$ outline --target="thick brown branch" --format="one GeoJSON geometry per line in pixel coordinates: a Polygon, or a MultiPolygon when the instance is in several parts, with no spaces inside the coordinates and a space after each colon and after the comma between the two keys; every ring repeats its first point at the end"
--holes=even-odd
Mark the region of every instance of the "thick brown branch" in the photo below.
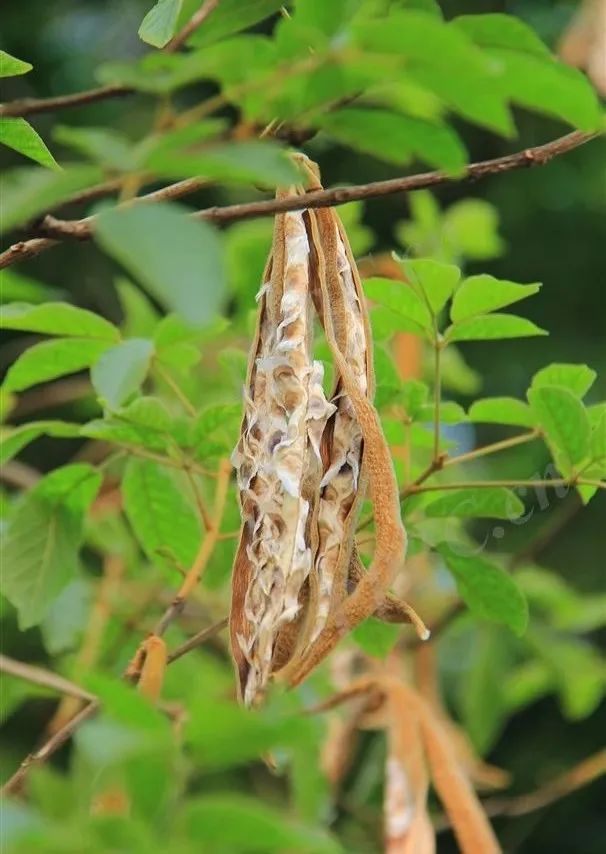
{"type": "MultiPolygon", "coordinates": [[[[363,200],[416,190],[464,180],[474,180],[520,168],[546,164],[554,158],[574,149],[594,138],[598,135],[576,131],[545,144],[502,157],[470,164],[462,175],[456,177],[437,171],[402,177],[355,186],[311,191],[301,195],[205,209],[192,215],[197,218],[214,222],[226,222],[270,216],[284,211],[337,206],[358,200],[363,200]]],[[[40,229],[46,238],[22,242],[10,248],[0,256],[0,269],[43,251],[62,239],[89,240],[93,233],[94,217],[88,217],[82,220],[66,221],[46,216],[40,229]]],[[[180,187],[179,195],[184,195],[202,185],[204,178],[193,178],[185,191],[183,187],[188,181],[166,187],[141,198],[147,201],[159,201],[177,197],[174,187],[180,187]]]]}

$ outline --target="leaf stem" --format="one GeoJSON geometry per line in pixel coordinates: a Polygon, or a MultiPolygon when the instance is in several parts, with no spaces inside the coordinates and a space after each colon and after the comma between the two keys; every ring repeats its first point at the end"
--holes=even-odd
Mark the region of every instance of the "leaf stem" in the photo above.
{"type": "Polygon", "coordinates": [[[168,385],[183,407],[191,417],[195,417],[197,413],[196,409],[193,404],[167,370],[156,361],[155,366],[156,371],[163,381],[168,385]]]}

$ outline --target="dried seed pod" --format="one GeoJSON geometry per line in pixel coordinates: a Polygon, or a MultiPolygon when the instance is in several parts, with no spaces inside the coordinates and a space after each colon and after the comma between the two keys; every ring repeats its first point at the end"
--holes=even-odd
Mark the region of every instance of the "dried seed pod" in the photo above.
{"type": "Polygon", "coordinates": [[[310,484],[310,471],[320,477],[320,440],[326,421],[335,408],[327,402],[322,389],[323,365],[312,359],[311,306],[309,283],[309,246],[301,212],[290,212],[277,219],[272,254],[266,270],[267,277],[260,291],[259,327],[250,362],[245,399],[245,413],[240,441],[234,455],[241,498],[244,527],[234,570],[231,624],[232,649],[239,673],[240,690],[246,705],[255,702],[262,694],[270,674],[276,641],[282,627],[296,620],[300,611],[299,595],[312,567],[312,553],[309,541],[310,510],[317,494],[317,484],[310,484]]]}

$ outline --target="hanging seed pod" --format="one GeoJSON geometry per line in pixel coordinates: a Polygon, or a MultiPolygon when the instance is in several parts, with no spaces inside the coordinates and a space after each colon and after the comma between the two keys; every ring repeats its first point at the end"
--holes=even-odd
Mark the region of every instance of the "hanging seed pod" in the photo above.
{"type": "Polygon", "coordinates": [[[272,251],[259,297],[259,325],[251,356],[245,393],[245,412],[240,441],[233,458],[237,473],[244,525],[234,571],[231,622],[232,648],[237,665],[241,694],[247,705],[261,697],[271,671],[275,647],[281,629],[299,617],[299,595],[313,565],[309,531],[320,475],[320,441],[324,426],[335,407],[327,402],[322,389],[323,365],[312,360],[312,319],[309,280],[309,247],[302,214],[294,211],[277,218],[272,251]]]}
{"type": "MultiPolygon", "coordinates": [[[[245,413],[238,447],[234,454],[242,509],[243,527],[232,578],[231,642],[241,696],[248,706],[261,698],[272,672],[293,684],[301,681],[347,632],[377,609],[387,610],[393,619],[410,619],[425,638],[429,632],[405,602],[386,608],[385,598],[388,585],[404,559],[406,537],[400,518],[398,492],[390,456],[372,400],[374,387],[370,330],[359,276],[342,225],[333,210],[288,212],[276,218],[273,246],[259,297],[259,321],[250,359],[245,392],[245,413]],[[367,470],[376,521],[376,554],[368,573],[360,566],[354,542],[358,510],[366,494],[367,470]],[[330,402],[323,393],[323,365],[313,359],[313,310],[319,315],[334,362],[335,382],[330,402]]],[[[320,187],[315,165],[302,156],[296,156],[312,187],[320,187]]],[[[291,187],[289,194],[303,191],[291,187]]]]}

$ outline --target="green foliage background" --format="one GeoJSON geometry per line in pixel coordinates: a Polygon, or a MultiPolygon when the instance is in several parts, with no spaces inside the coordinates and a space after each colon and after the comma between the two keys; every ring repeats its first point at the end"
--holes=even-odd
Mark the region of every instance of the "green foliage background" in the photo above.
{"type": "MultiPolygon", "coordinates": [[[[185,221],[174,209],[149,208],[130,223],[127,215],[104,210],[94,244],[65,243],[3,277],[3,302],[46,303],[54,298],[96,314],[9,321],[0,354],[5,371],[28,344],[44,349],[6,375],[4,391],[20,400],[11,414],[11,425],[46,419],[41,425],[19,430],[3,445],[44,473],[58,469],[24,496],[6,489],[6,567],[17,559],[15,541],[43,536],[48,525],[61,525],[45,586],[5,582],[1,624],[3,652],[79,679],[104,701],[105,715],[81,728],[72,750],[63,751],[51,766],[31,775],[31,811],[16,804],[7,813],[16,851],[379,851],[382,759],[381,738],[365,732],[356,752],[341,802],[332,805],[317,769],[322,722],[298,717],[297,710],[330,693],[324,672],[295,694],[275,697],[267,712],[254,718],[227,700],[232,690],[231,668],[218,645],[188,655],[169,668],[163,698],[187,708],[186,752],[175,755],[168,721],[115,679],[179,582],[174,563],[186,568],[195,556],[202,530],[184,473],[156,462],[129,456],[111,462],[104,471],[122,479],[127,513],[99,522],[84,517],[101,479],[93,467],[74,459],[86,438],[142,447],[150,454],[177,460],[186,447],[201,467],[230,452],[238,433],[241,378],[261,268],[271,240],[271,220],[257,220],[226,227],[220,244],[214,229],[185,221]],[[73,663],[101,572],[101,554],[117,552],[128,563],[127,584],[103,640],[101,663],[94,673],[73,674],[73,663]],[[92,365],[92,385],[71,401],[27,412],[32,375],[39,381],[92,365]],[[136,795],[132,818],[94,820],[87,815],[91,797],[104,786],[123,785],[136,795]],[[188,418],[166,381],[167,373],[202,413],[188,418]],[[272,749],[279,768],[272,774],[258,757],[272,749]],[[208,321],[203,331],[191,331],[184,320],[208,321]]],[[[358,256],[397,249],[403,255],[463,266],[465,276],[488,274],[511,282],[543,282],[538,293],[511,310],[550,332],[549,336],[465,342],[444,362],[444,437],[462,450],[490,443],[528,426],[510,407],[497,424],[469,409],[478,399],[503,395],[523,400],[533,375],[549,362],[587,365],[596,372],[549,379],[570,415],[572,440],[548,428],[550,400],[537,390],[534,402],[563,476],[584,430],[583,395],[594,425],[606,398],[605,294],[602,292],[605,142],[601,138],[541,168],[404,197],[401,194],[341,210],[358,256]]],[[[446,598],[455,591],[472,610],[457,617],[439,639],[443,693],[482,755],[513,774],[512,794],[529,791],[602,747],[606,727],[603,668],[598,660],[604,622],[603,490],[578,512],[576,492],[520,492],[524,524],[512,524],[510,496],[477,494],[455,527],[455,541],[487,543],[477,565],[480,596],[487,574],[548,536],[533,565],[518,569],[517,579],[530,607],[530,628],[519,640],[494,618],[523,634],[525,620],[506,589],[500,613],[482,614],[471,581],[442,544],[441,553],[453,576],[442,569],[446,598]]],[[[484,101],[456,44],[418,63],[426,78],[461,75],[462,95],[449,93],[456,107],[429,137],[424,122],[441,115],[432,96],[409,85],[390,95],[391,109],[370,134],[359,104],[329,113],[322,107],[342,94],[341,80],[319,75],[312,89],[324,97],[306,105],[295,78],[268,94],[270,115],[255,102],[254,93],[235,100],[254,116],[272,119],[271,111],[319,134],[303,146],[319,162],[325,184],[361,183],[438,166],[456,173],[465,161],[492,158],[570,131],[570,125],[591,129],[593,105],[583,86],[545,78],[545,90],[531,104],[533,62],[512,69],[510,84],[520,97],[514,111],[517,139],[501,136],[509,131],[497,95],[492,90],[484,101]]],[[[216,136],[236,118],[233,106],[219,112],[223,126],[204,118],[197,139],[207,134],[217,149],[189,159],[178,146],[136,145],[147,136],[163,107],[164,92],[107,101],[30,120],[60,164],[80,158],[87,164],[69,173],[74,190],[145,166],[163,179],[215,175],[217,182],[184,203],[191,210],[260,197],[254,185],[288,181],[288,164],[271,149],[222,150],[216,136]]],[[[3,99],[57,95],[123,79],[162,90],[165,71],[138,65],[146,50],[136,32],[151,2],[55,2],[12,4],[4,11],[1,47],[33,64],[30,74],[3,80],[3,99]]],[[[495,822],[502,844],[508,851],[599,852],[604,833],[604,786],[598,782],[541,811],[495,822]]],[[[379,400],[388,437],[395,446],[415,435],[415,474],[423,468],[431,441],[422,425],[431,419],[430,397],[418,385],[396,388],[393,365],[378,357],[379,400]],[[389,408],[395,398],[411,413],[418,408],[407,433],[389,408]]],[[[56,698],[17,680],[3,679],[3,776],[35,745],[56,706],[56,698]]],[[[527,22],[551,48],[576,4],[533,1],[440,4],[445,17],[503,11],[527,22]]],[[[174,99],[181,110],[217,93],[217,83],[237,86],[264,63],[243,41],[223,56],[210,45],[204,60],[221,71],[196,76],[174,99]]],[[[208,568],[200,598],[167,638],[171,647],[224,613],[233,541],[222,542],[208,568]]],[[[57,175],[40,169],[11,183],[27,161],[2,147],[2,166],[9,169],[3,220],[11,234],[45,208],[42,184],[57,175]]],[[[551,451],[541,442],[528,443],[469,467],[468,479],[523,479],[544,476],[551,451]]],[[[389,286],[375,281],[367,292],[378,305],[372,315],[379,351],[395,330],[414,326],[416,308],[393,314],[389,286]]],[[[406,509],[418,543],[453,514],[448,492],[413,499],[406,509]],[[423,509],[431,524],[415,529],[415,510],[423,509]]],[[[320,3],[295,3],[300,15],[310,14],[300,31],[283,38],[281,57],[306,63],[320,3]]],[[[371,655],[382,656],[407,629],[392,634],[370,624],[357,631],[356,642],[371,655]]],[[[239,525],[235,492],[231,489],[223,531],[239,525]]],[[[347,72],[363,78],[376,73],[371,64],[354,60],[347,72]]],[[[193,42],[202,50],[210,43],[212,17],[193,42]]],[[[439,835],[439,852],[457,850],[448,831],[439,835]]],[[[276,17],[256,25],[255,33],[271,33],[276,17]]],[[[206,500],[212,500],[212,481],[199,479],[206,500]]],[[[432,2],[400,3],[430,13],[432,2]]],[[[331,9],[321,22],[331,40],[331,9]]],[[[431,386],[432,365],[428,354],[424,380],[431,386]]],[[[66,217],[83,215],[83,207],[68,208],[66,217]]]]}

